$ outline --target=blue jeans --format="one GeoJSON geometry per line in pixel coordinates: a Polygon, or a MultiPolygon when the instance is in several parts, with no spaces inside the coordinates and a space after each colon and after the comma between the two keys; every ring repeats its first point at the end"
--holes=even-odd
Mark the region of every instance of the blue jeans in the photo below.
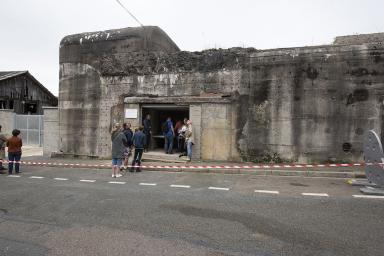
{"type": "MultiPolygon", "coordinates": [[[[21,152],[8,152],[8,160],[11,161],[16,161],[16,162],[20,161],[21,157],[21,152]]],[[[19,173],[19,163],[10,163],[9,162],[8,167],[9,174],[12,174],[13,170],[13,165],[15,165],[15,169],[16,173],[19,173]]]]}
{"type": "Polygon", "coordinates": [[[168,133],[167,135],[166,133],[165,140],[165,148],[164,146],[165,153],[171,154],[173,149],[173,145],[174,135],[172,133],[168,133]]]}
{"type": "Polygon", "coordinates": [[[120,158],[112,158],[112,165],[115,166],[121,166],[122,164],[122,159],[120,158]]]}
{"type": "Polygon", "coordinates": [[[132,164],[132,167],[130,169],[132,172],[134,168],[133,166],[138,166],[136,168],[137,171],[141,171],[140,169],[141,161],[143,153],[143,150],[145,149],[135,148],[133,160],[131,166],[132,164]]]}
{"type": "Polygon", "coordinates": [[[187,142],[187,157],[188,155],[189,159],[192,159],[192,149],[193,143],[191,142],[187,142]]]}

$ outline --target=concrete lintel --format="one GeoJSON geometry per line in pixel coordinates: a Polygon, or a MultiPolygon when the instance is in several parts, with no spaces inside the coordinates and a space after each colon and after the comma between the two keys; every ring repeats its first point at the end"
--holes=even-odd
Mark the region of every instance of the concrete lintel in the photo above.
{"type": "Polygon", "coordinates": [[[227,104],[232,102],[234,98],[230,97],[211,97],[203,96],[205,97],[195,96],[181,96],[179,97],[125,97],[124,99],[124,103],[134,104],[147,103],[170,104],[168,103],[177,104],[181,104],[181,105],[197,103],[218,103],[227,104]]]}
{"type": "Polygon", "coordinates": [[[46,106],[42,106],[42,109],[58,109],[58,107],[46,106]]]}

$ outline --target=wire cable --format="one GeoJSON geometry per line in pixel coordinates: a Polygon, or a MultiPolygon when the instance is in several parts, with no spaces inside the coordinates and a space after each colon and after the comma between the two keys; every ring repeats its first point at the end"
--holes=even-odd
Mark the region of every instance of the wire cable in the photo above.
{"type": "Polygon", "coordinates": [[[140,26],[144,27],[142,23],[126,8],[119,0],[116,0],[119,5],[131,16],[134,20],[140,24],[140,26]]]}

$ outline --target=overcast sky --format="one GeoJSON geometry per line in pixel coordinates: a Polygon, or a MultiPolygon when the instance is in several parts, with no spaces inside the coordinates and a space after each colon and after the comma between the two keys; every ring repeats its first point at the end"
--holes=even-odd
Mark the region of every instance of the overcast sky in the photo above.
{"type": "MultiPolygon", "coordinates": [[[[162,28],[182,50],[197,51],[209,48],[254,47],[259,49],[327,44],[331,43],[337,35],[384,32],[384,1],[378,0],[222,0],[119,0],[145,25],[156,25],[162,28]]],[[[59,76],[59,42],[66,35],[78,33],[134,26],[138,25],[115,0],[0,0],[0,71],[19,70],[28,70],[46,87],[54,94],[58,96],[59,76]]]]}

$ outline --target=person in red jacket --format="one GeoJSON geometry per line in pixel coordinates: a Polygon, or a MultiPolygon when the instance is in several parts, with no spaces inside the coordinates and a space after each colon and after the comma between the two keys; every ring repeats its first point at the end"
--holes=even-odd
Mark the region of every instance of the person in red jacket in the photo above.
{"type": "Polygon", "coordinates": [[[6,170],[7,169],[3,166],[3,162],[5,158],[5,148],[7,139],[4,134],[3,134],[1,130],[2,128],[1,124],[0,126],[0,174],[5,174],[4,170],[6,170]]]}
{"type": "Polygon", "coordinates": [[[12,132],[12,137],[7,140],[6,144],[8,148],[8,161],[9,159],[8,170],[9,174],[12,174],[13,170],[13,166],[15,165],[15,169],[16,173],[20,173],[19,166],[20,165],[19,160],[20,162],[22,152],[21,151],[22,144],[22,140],[19,136],[20,134],[20,130],[14,129],[12,132]]]}

